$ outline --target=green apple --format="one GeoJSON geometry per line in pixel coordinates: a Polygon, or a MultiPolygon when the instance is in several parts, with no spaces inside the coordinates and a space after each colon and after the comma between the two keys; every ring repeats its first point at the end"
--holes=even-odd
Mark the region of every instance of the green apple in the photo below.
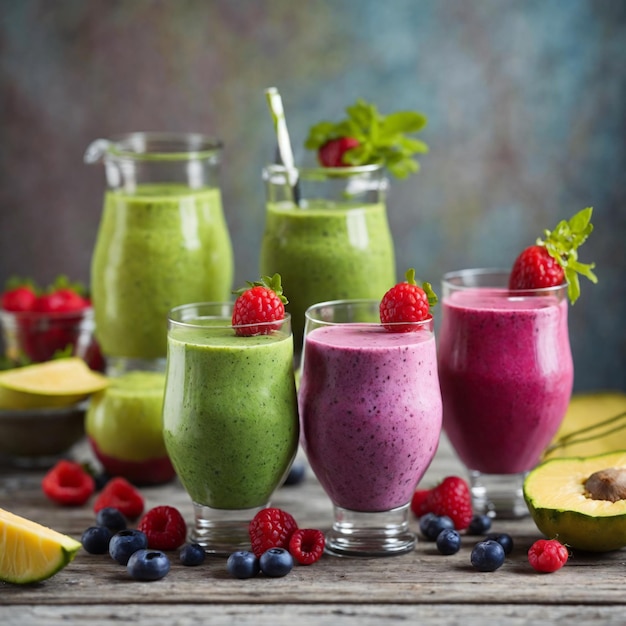
{"type": "Polygon", "coordinates": [[[85,430],[93,452],[109,474],[124,477],[136,484],[158,484],[173,479],[174,472],[164,444],[162,432],[162,409],[165,384],[164,373],[135,371],[110,379],[110,384],[105,390],[92,396],[85,420],[85,430]]]}

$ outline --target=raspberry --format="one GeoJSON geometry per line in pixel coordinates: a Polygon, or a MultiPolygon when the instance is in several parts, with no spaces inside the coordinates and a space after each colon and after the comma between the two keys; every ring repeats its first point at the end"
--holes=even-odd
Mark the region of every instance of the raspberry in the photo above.
{"type": "Polygon", "coordinates": [[[530,564],[536,571],[544,573],[551,573],[563,567],[569,558],[568,548],[555,539],[550,540],[542,539],[536,541],[530,548],[528,552],[528,559],[530,564]]]}
{"type": "Polygon", "coordinates": [[[148,538],[148,548],[165,551],[174,550],[180,547],[185,541],[187,530],[185,520],[177,509],[171,506],[162,505],[151,509],[140,520],[138,526],[138,530],[142,531],[148,538]]]}
{"type": "Polygon", "coordinates": [[[275,547],[287,549],[292,535],[298,528],[296,521],[289,513],[277,508],[265,508],[258,512],[249,524],[249,531],[251,542],[252,550],[259,559],[261,555],[269,549],[275,547]]]}
{"type": "Polygon", "coordinates": [[[379,309],[381,322],[387,330],[398,332],[409,332],[416,329],[415,324],[397,324],[401,322],[419,322],[429,318],[430,306],[436,304],[437,298],[429,283],[423,283],[423,288],[418,286],[415,280],[415,271],[411,268],[406,273],[406,282],[399,283],[387,291],[381,300],[379,309]]]}
{"type": "Polygon", "coordinates": [[[415,491],[412,497],[411,504],[411,509],[415,516],[419,518],[428,512],[425,508],[425,502],[427,498],[431,491],[427,489],[420,489],[415,491]]]}
{"type": "Polygon", "coordinates": [[[288,302],[282,294],[281,277],[275,273],[273,277],[263,276],[260,282],[248,282],[248,287],[235,292],[238,296],[234,304],[232,318],[232,325],[237,327],[235,331],[238,336],[245,336],[267,334],[279,328],[280,324],[268,324],[268,322],[283,320],[285,316],[284,304],[288,302]]]}
{"type": "Polygon", "coordinates": [[[98,513],[102,508],[111,507],[118,509],[127,519],[135,519],[139,517],[143,511],[144,507],[144,501],[142,495],[125,479],[121,477],[115,477],[109,481],[100,493],[94,504],[94,512],[98,513]]]}
{"type": "Polygon", "coordinates": [[[306,565],[314,563],[320,559],[324,551],[325,543],[325,539],[324,535],[320,530],[312,529],[298,529],[293,533],[289,542],[289,551],[296,561],[301,564],[306,565]]]}
{"type": "Polygon", "coordinates": [[[62,505],[75,506],[83,505],[95,491],[95,484],[93,479],[80,464],[66,460],[61,460],[45,475],[42,481],[42,489],[44,493],[49,499],[62,505]]]}
{"type": "Polygon", "coordinates": [[[447,516],[451,518],[457,531],[467,529],[473,517],[471,496],[467,482],[461,478],[456,476],[448,476],[439,485],[430,490],[422,505],[424,512],[431,512],[439,516],[447,516]]]}

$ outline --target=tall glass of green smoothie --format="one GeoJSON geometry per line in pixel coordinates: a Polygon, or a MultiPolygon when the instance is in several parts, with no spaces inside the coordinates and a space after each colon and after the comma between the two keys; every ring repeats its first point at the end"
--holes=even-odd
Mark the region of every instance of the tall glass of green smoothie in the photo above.
{"type": "Polygon", "coordinates": [[[132,133],[119,137],[95,140],[87,149],[85,160],[90,163],[104,161],[107,184],[103,211],[92,258],[91,283],[97,337],[107,362],[107,372],[113,374],[134,369],[161,369],[165,367],[168,310],[188,302],[228,300],[232,286],[233,256],[230,237],[224,216],[218,179],[221,151],[221,142],[198,134],[156,133],[132,133]]]}
{"type": "Polygon", "coordinates": [[[190,539],[202,545],[208,553],[229,554],[238,549],[250,549],[249,522],[259,510],[267,506],[274,491],[284,480],[297,451],[299,430],[293,361],[293,346],[289,314],[284,320],[255,325],[271,325],[271,331],[250,336],[237,336],[231,322],[232,304],[203,303],[180,306],[170,312],[168,324],[168,349],[163,416],[163,431],[165,446],[179,479],[193,502],[195,517],[190,539]]]}
{"type": "Polygon", "coordinates": [[[355,167],[333,167],[301,168],[297,170],[298,187],[296,197],[290,183],[294,174],[281,165],[266,166],[263,173],[266,189],[266,220],[260,255],[260,271],[264,276],[280,272],[285,293],[289,293],[289,303],[286,308],[291,313],[295,347],[297,351],[301,349],[306,309],[313,304],[325,301],[347,299],[380,299],[395,280],[395,258],[393,242],[388,222],[385,199],[388,183],[383,166],[374,164],[355,167]]]}

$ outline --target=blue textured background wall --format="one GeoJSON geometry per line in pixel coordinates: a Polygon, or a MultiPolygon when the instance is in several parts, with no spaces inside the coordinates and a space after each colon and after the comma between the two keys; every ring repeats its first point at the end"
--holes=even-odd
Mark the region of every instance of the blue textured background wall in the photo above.
{"type": "Polygon", "coordinates": [[[275,84],[283,95],[293,142],[301,159],[301,146],[309,126],[322,118],[336,118],[359,96],[376,102],[383,113],[408,108],[425,111],[430,121],[423,135],[432,151],[421,159],[422,173],[405,182],[393,182],[389,197],[390,220],[398,251],[398,273],[413,265],[421,276],[436,283],[444,271],[472,266],[505,266],[544,229],[590,204],[595,207],[596,231],[580,253],[584,261],[596,261],[599,285],[583,284],[583,295],[569,314],[578,390],[626,387],[626,2],[615,0],[255,0],[178,0],[174,2],[142,0],[0,0],[0,283],[12,274],[29,275],[44,283],[62,272],[87,283],[91,252],[99,220],[104,180],[102,169],[82,165],[83,151],[93,138],[134,130],[191,130],[217,135],[226,143],[222,180],[227,218],[235,246],[237,283],[255,277],[264,215],[260,169],[273,156],[273,133],[262,89],[275,84]]]}

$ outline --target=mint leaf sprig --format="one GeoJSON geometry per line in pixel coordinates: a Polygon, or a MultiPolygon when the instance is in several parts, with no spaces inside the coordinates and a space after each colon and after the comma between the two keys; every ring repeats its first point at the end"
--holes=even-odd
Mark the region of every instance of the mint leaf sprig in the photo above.
{"type": "Polygon", "coordinates": [[[593,208],[588,207],[576,213],[570,220],[562,220],[552,231],[544,229],[544,238],[538,238],[536,244],[545,246],[549,253],[563,268],[568,285],[568,299],[573,303],[578,299],[580,292],[579,274],[584,276],[595,284],[598,280],[593,270],[595,263],[587,264],[579,262],[577,249],[585,242],[593,230],[591,220],[593,208]]]}
{"type": "Polygon", "coordinates": [[[393,176],[402,179],[420,170],[420,163],[412,156],[417,153],[427,153],[429,149],[427,144],[421,140],[406,136],[423,130],[427,123],[427,117],[420,112],[408,111],[398,111],[385,116],[380,113],[375,105],[358,98],[356,103],[346,108],[347,118],[338,122],[322,121],[312,127],[305,142],[305,149],[317,150],[330,140],[349,136],[359,141],[359,145],[347,151],[344,156],[345,161],[351,165],[383,164],[393,176]]]}

